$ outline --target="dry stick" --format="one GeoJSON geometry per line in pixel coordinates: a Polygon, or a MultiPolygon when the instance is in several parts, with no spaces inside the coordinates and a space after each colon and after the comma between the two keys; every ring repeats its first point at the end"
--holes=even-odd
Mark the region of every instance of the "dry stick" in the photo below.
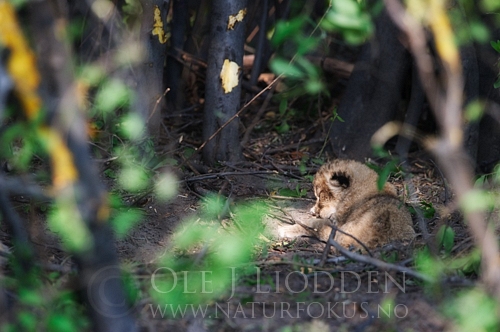
{"type": "Polygon", "coordinates": [[[154,114],[156,112],[157,108],[162,100],[170,90],[170,88],[166,88],[163,94],[156,100],[154,108],[150,115],[148,119],[148,122],[154,114]]]}
{"type": "MultiPolygon", "coordinates": [[[[443,79],[445,90],[440,89],[432,71],[432,62],[427,51],[427,41],[422,26],[411,17],[397,0],[385,0],[387,11],[397,26],[407,35],[410,48],[414,56],[422,83],[437,120],[441,126],[442,134],[440,139],[430,140],[427,145],[442,166],[445,174],[454,188],[458,202],[463,201],[473,189],[472,180],[473,171],[462,146],[461,111],[462,79],[460,69],[455,64],[443,62],[445,70],[443,79]]],[[[483,217],[483,213],[464,210],[464,213],[476,243],[482,254],[482,280],[500,302],[500,263],[498,259],[498,245],[492,230],[488,229],[483,217]]]]}
{"type": "Polygon", "coordinates": [[[326,261],[332,244],[331,244],[334,239],[336,235],[337,228],[336,227],[332,227],[332,229],[329,235],[327,242],[323,251],[322,257],[318,265],[321,267],[323,267],[326,261]]]}
{"type": "Polygon", "coordinates": [[[204,180],[208,179],[212,179],[220,177],[231,176],[235,175],[239,176],[246,175],[269,174],[278,174],[278,172],[274,171],[250,171],[246,172],[226,172],[207,174],[196,176],[186,179],[180,182],[191,182],[204,180]]]}
{"type": "Polygon", "coordinates": [[[215,137],[228,125],[235,119],[252,103],[266,91],[271,89],[272,86],[281,78],[283,74],[282,74],[277,77],[267,86],[263,89],[257,94],[248,102],[235,114],[222,125],[204,142],[202,144],[196,151],[199,152],[215,137]]]}
{"type": "Polygon", "coordinates": [[[429,282],[433,282],[432,278],[406,267],[398,265],[385,262],[375,258],[364,255],[359,254],[352,252],[340,245],[337,241],[333,240],[333,234],[337,231],[333,227],[329,238],[328,243],[333,246],[341,253],[348,258],[359,262],[369,264],[374,266],[383,270],[389,270],[401,272],[424,281],[429,282]]]}
{"type": "Polygon", "coordinates": [[[241,141],[241,146],[245,146],[247,142],[249,139],[250,135],[254,128],[259,122],[262,115],[265,112],[270,101],[273,96],[273,91],[274,93],[275,86],[273,86],[270,92],[266,97],[264,101],[252,122],[248,127],[241,141]]]}

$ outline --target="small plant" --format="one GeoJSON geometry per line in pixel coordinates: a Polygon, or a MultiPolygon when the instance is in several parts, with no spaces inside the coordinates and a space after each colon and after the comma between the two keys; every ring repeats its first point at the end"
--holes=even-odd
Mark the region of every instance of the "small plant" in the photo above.
{"type": "Polygon", "coordinates": [[[299,198],[307,196],[307,190],[302,188],[302,190],[300,187],[298,183],[297,182],[295,189],[283,188],[279,189],[278,191],[278,195],[282,196],[289,197],[299,198]]]}
{"type": "Polygon", "coordinates": [[[211,197],[206,200],[205,207],[201,214],[201,219],[194,219],[183,224],[173,237],[172,242],[177,254],[170,250],[162,259],[153,277],[152,287],[149,291],[154,301],[160,304],[168,303],[175,306],[180,305],[206,303],[223,295],[239,276],[250,273],[249,268],[244,265],[250,261],[260,244],[260,234],[265,230],[262,219],[266,211],[265,207],[262,203],[256,202],[248,204],[242,204],[235,207],[232,222],[228,227],[222,228],[217,219],[225,205],[225,201],[219,197],[211,197]],[[197,252],[193,257],[192,252],[197,252]]]}

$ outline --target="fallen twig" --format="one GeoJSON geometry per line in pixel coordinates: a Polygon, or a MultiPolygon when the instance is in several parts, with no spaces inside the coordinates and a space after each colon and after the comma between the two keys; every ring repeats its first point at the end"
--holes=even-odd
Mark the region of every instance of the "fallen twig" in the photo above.
{"type": "Polygon", "coordinates": [[[206,174],[196,176],[182,180],[181,182],[189,182],[200,181],[210,179],[218,178],[228,176],[239,176],[248,175],[269,174],[278,174],[278,172],[274,171],[249,171],[247,172],[225,172],[206,174]]]}
{"type": "MultiPolygon", "coordinates": [[[[385,262],[376,258],[363,255],[350,251],[342,246],[337,242],[330,237],[329,243],[337,249],[341,253],[348,258],[356,261],[372,265],[383,270],[395,271],[403,273],[424,281],[428,282],[432,282],[433,280],[430,276],[425,275],[406,267],[398,265],[385,262]]],[[[332,230],[332,234],[333,232],[336,230],[332,230]]]]}

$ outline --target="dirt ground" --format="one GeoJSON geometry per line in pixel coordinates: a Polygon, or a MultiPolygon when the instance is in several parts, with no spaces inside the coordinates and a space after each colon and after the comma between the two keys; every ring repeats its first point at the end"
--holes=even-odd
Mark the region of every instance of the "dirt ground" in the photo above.
{"type": "MultiPolygon", "coordinates": [[[[282,238],[282,230],[298,221],[307,221],[311,216],[308,211],[314,203],[311,181],[299,171],[301,163],[306,174],[312,175],[319,166],[310,160],[323,148],[324,138],[315,138],[303,143],[295,141],[290,135],[287,142],[276,140],[277,135],[256,135],[245,151],[246,161],[222,166],[200,175],[192,172],[202,167],[185,165],[177,171],[181,181],[176,199],[166,204],[157,203],[153,196],[144,207],[147,212],[147,219],[124,240],[117,242],[118,253],[125,262],[147,266],[169,248],[169,239],[176,227],[190,215],[195,215],[199,205],[199,197],[209,192],[219,193],[236,201],[262,198],[270,208],[265,219],[268,229],[272,235],[267,254],[254,258],[259,270],[252,276],[239,279],[227,295],[203,306],[192,306],[175,318],[164,313],[175,309],[166,304],[157,304],[146,298],[136,307],[141,327],[147,331],[175,330],[180,331],[297,331],[312,329],[319,331],[440,331],[452,328],[450,322],[442,313],[441,307],[446,301],[444,294],[462,289],[463,281],[444,280],[439,291],[426,289],[421,281],[400,272],[386,271],[368,264],[350,260],[337,254],[329,253],[325,264],[320,266],[325,245],[313,237],[297,233],[295,237],[282,238]],[[292,192],[306,192],[302,197],[288,197],[280,194],[285,188],[292,192]],[[203,178],[204,174],[221,174],[215,178],[203,178]]],[[[447,224],[456,231],[455,244],[466,244],[471,242],[459,215],[449,208],[452,196],[439,170],[425,153],[417,151],[412,154],[408,177],[396,176],[389,180],[396,185],[401,198],[409,205],[423,202],[436,210],[435,216],[424,220],[430,240],[441,225],[447,224]],[[408,182],[413,185],[413,195],[408,195],[408,182]]],[[[392,244],[371,252],[377,258],[392,257],[392,262],[413,268],[413,253],[426,244],[420,228],[418,218],[414,215],[414,225],[418,235],[415,241],[408,245],[392,244]]]]}
{"type": "MultiPolygon", "coordinates": [[[[165,203],[150,195],[141,203],[145,219],[123,239],[116,241],[117,251],[125,267],[143,281],[151,277],[151,268],[170,247],[170,240],[177,227],[200,210],[200,198],[209,193],[217,193],[235,202],[262,199],[269,208],[265,220],[268,231],[268,245],[265,254],[257,251],[254,264],[259,268],[254,274],[237,279],[225,295],[203,305],[185,308],[185,312],[173,316],[164,313],[169,310],[168,303],[157,304],[145,293],[134,309],[142,331],[301,331],[305,330],[324,331],[439,331],[452,329],[450,321],[441,311],[447,300],[446,296],[470,285],[473,281],[463,278],[448,278],[442,282],[439,288],[427,289],[421,280],[400,272],[389,271],[329,252],[325,262],[321,264],[325,244],[315,238],[299,232],[290,237],[283,237],[283,230],[299,221],[306,221],[312,217],[308,211],[314,205],[311,177],[322,163],[330,158],[327,146],[329,115],[324,112],[293,123],[289,133],[278,133],[275,129],[283,119],[275,118],[273,114],[264,114],[253,131],[243,151],[246,160],[236,163],[228,163],[212,169],[203,165],[197,155],[188,159],[184,153],[201,144],[198,126],[189,129],[189,123],[199,123],[191,118],[182,120],[184,113],[179,113],[159,142],[159,154],[177,161],[177,165],[168,169],[177,175],[179,188],[175,199],[165,203]],[[298,197],[290,197],[290,193],[296,193],[298,197]]],[[[467,252],[471,247],[472,241],[458,213],[453,210],[452,194],[439,169],[425,153],[417,149],[411,155],[407,176],[397,175],[389,179],[397,188],[400,196],[408,206],[425,204],[436,211],[434,216],[427,216],[423,221],[413,214],[414,225],[418,235],[414,242],[404,245],[395,243],[372,251],[374,257],[387,260],[399,265],[414,268],[414,253],[431,240],[441,225],[448,224],[455,232],[455,244],[452,254],[467,252]]],[[[59,268],[71,270],[74,266],[59,245],[57,239],[46,230],[42,214],[32,207],[25,215],[33,227],[32,238],[45,262],[59,268]]],[[[242,123],[249,123],[258,111],[256,106],[243,117],[242,123]]],[[[371,162],[383,166],[384,160],[371,162]]],[[[108,185],[113,186],[113,182],[107,179],[108,185]]]]}

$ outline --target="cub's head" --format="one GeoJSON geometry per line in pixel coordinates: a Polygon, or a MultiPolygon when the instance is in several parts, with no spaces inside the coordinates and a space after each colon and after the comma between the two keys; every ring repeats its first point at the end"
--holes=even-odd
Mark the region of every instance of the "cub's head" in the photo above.
{"type": "Polygon", "coordinates": [[[317,199],[315,205],[311,210],[312,214],[326,219],[334,216],[337,211],[337,207],[351,186],[352,178],[345,170],[329,167],[330,163],[321,167],[314,179],[313,184],[314,192],[317,199]]]}

